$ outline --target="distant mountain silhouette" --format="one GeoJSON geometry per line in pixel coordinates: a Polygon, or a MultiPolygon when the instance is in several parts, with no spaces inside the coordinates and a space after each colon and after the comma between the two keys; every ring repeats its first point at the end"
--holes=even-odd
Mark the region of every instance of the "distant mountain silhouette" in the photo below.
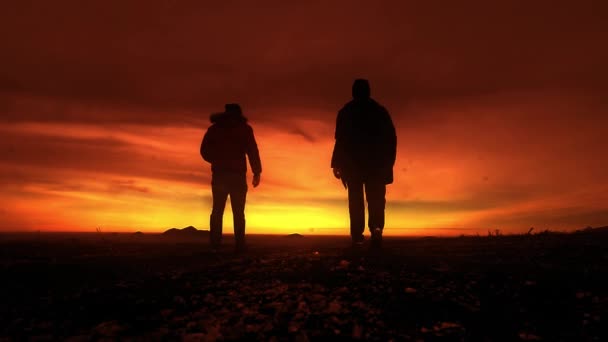
{"type": "Polygon", "coordinates": [[[144,234],[144,233],[140,231],[136,231],[138,232],[133,233],[133,235],[138,236],[143,236],[144,234]]]}
{"type": "Polygon", "coordinates": [[[189,237],[194,236],[205,236],[209,235],[209,230],[200,230],[192,226],[189,226],[182,229],[175,228],[171,228],[162,233],[162,235],[169,236],[180,236],[178,237],[187,236],[189,237]]]}
{"type": "Polygon", "coordinates": [[[608,234],[608,226],[598,227],[593,227],[589,226],[587,227],[576,231],[576,233],[595,233],[608,234]]]}
{"type": "Polygon", "coordinates": [[[298,233],[293,233],[286,236],[288,238],[303,238],[304,236],[298,233]]]}

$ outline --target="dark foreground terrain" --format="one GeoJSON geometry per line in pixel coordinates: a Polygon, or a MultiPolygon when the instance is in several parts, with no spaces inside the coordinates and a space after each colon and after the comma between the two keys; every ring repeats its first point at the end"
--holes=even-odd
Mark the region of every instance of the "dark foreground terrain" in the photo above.
{"type": "Polygon", "coordinates": [[[383,253],[350,250],[348,237],[280,237],[250,236],[250,251],[243,255],[232,254],[232,240],[225,241],[225,249],[213,255],[204,241],[171,240],[162,236],[94,234],[85,235],[32,234],[28,235],[0,235],[0,339],[75,340],[115,339],[150,340],[226,340],[243,339],[308,341],[322,338],[423,341],[482,340],[606,341],[608,323],[608,239],[605,234],[584,234],[488,237],[386,239],[383,253]]]}

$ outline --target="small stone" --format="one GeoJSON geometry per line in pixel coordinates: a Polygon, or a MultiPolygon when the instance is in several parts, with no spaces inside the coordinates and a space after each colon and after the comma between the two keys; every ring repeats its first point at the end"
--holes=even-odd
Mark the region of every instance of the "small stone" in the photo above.
{"type": "Polygon", "coordinates": [[[520,339],[527,341],[537,341],[542,339],[538,336],[531,333],[525,332],[520,332],[519,335],[520,339]]]}
{"type": "Polygon", "coordinates": [[[340,303],[336,301],[332,301],[329,305],[327,311],[329,313],[338,313],[341,311],[342,307],[340,303]]]}
{"type": "Polygon", "coordinates": [[[186,342],[190,342],[207,341],[207,335],[203,333],[191,333],[182,336],[182,341],[186,342]]]}
{"type": "Polygon", "coordinates": [[[95,332],[100,335],[106,337],[115,337],[120,336],[118,335],[126,329],[116,321],[106,321],[108,322],[103,322],[97,325],[94,329],[95,332]]]}
{"type": "Polygon", "coordinates": [[[361,325],[357,324],[356,323],[353,327],[352,338],[355,339],[361,339],[363,335],[363,329],[361,325]]]}

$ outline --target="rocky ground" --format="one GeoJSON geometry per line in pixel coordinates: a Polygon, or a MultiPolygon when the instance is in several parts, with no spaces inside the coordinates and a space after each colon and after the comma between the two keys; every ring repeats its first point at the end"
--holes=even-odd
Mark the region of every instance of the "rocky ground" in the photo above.
{"type": "Polygon", "coordinates": [[[2,275],[0,301],[0,339],[73,340],[110,339],[145,340],[228,340],[243,339],[308,341],[322,338],[408,341],[497,340],[594,341],[606,340],[608,314],[608,238],[587,234],[450,238],[386,239],[383,252],[352,251],[347,238],[251,236],[249,251],[242,255],[233,254],[229,240],[219,253],[212,253],[203,241],[171,241],[158,236],[69,235],[49,237],[34,235],[0,238],[0,271],[2,275]]]}

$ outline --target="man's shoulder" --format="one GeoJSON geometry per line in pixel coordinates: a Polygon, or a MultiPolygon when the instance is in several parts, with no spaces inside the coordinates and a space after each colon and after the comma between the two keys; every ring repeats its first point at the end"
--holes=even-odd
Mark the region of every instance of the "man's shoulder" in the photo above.
{"type": "Polygon", "coordinates": [[[374,99],[370,99],[370,104],[374,107],[378,109],[378,110],[387,111],[385,107],[377,101],[374,99]]]}
{"type": "Polygon", "coordinates": [[[212,132],[216,130],[217,130],[217,128],[216,124],[213,123],[206,129],[207,133],[212,132]]]}
{"type": "Polygon", "coordinates": [[[372,109],[373,110],[388,113],[388,111],[382,104],[371,98],[366,101],[358,101],[352,100],[346,103],[339,111],[339,113],[346,113],[350,112],[354,110],[362,110],[364,111],[372,109]]]}
{"type": "Polygon", "coordinates": [[[253,131],[253,127],[248,123],[246,121],[243,125],[244,129],[249,132],[252,132],[253,131]]]}
{"type": "Polygon", "coordinates": [[[354,101],[352,100],[343,105],[342,108],[337,112],[340,113],[346,113],[352,111],[355,107],[356,105],[354,101]]]}
{"type": "Polygon", "coordinates": [[[381,116],[386,117],[390,117],[389,111],[382,105],[378,102],[374,100],[372,100],[372,105],[374,109],[374,113],[375,112],[381,116]]]}
{"type": "Polygon", "coordinates": [[[249,135],[253,134],[253,129],[251,125],[249,123],[245,122],[239,122],[239,123],[233,126],[232,127],[233,132],[239,135],[249,135]]]}

